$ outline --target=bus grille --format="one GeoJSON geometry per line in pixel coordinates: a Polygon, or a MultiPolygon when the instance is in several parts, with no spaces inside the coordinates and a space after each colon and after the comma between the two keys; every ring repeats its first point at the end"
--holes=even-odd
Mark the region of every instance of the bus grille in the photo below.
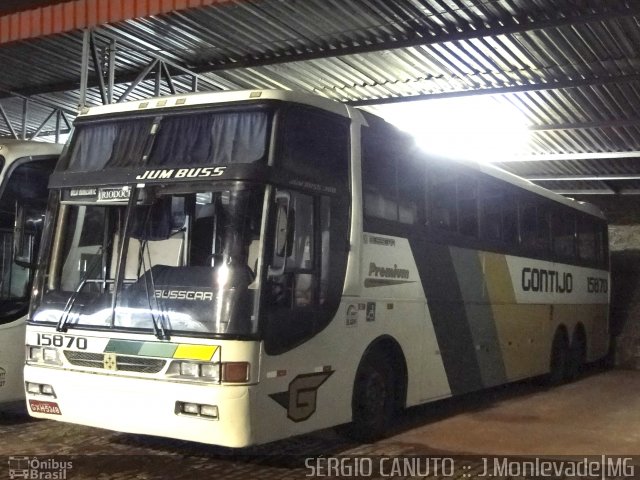
{"type": "MultiPolygon", "coordinates": [[[[161,371],[167,362],[161,359],[155,359],[133,356],[116,355],[116,359],[117,371],[127,371],[143,373],[157,373],[161,371]]],[[[64,354],[69,363],[73,365],[89,368],[95,368],[104,369],[104,354],[72,351],[65,351],[64,354]]]]}

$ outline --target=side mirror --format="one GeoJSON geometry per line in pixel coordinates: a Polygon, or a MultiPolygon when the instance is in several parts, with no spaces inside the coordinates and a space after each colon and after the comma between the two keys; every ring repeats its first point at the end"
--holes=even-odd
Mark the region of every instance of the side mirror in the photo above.
{"type": "Polygon", "coordinates": [[[295,221],[294,220],[294,212],[291,206],[291,196],[289,192],[277,192],[275,200],[276,206],[276,216],[273,260],[268,272],[270,276],[282,275],[285,271],[287,258],[291,255],[293,247],[293,238],[295,221]]]}
{"type": "Polygon", "coordinates": [[[30,205],[17,205],[14,230],[14,238],[13,259],[16,264],[25,268],[35,268],[37,264],[38,245],[40,236],[44,222],[44,214],[42,210],[30,205]]]}

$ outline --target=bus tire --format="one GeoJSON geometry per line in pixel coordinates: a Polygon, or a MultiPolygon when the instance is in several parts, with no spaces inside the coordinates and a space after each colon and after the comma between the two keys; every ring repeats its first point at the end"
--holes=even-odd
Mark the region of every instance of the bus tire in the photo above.
{"type": "Polygon", "coordinates": [[[359,368],[355,378],[352,402],[352,422],[349,434],[359,441],[373,441],[383,437],[389,425],[395,409],[394,384],[393,372],[387,358],[383,355],[368,355],[359,368]]]}
{"type": "Polygon", "coordinates": [[[585,336],[582,329],[577,329],[573,336],[569,353],[568,369],[567,380],[576,380],[580,375],[586,362],[586,345],[585,336]]]}
{"type": "Polygon", "coordinates": [[[551,350],[550,367],[550,371],[547,378],[547,383],[552,386],[560,385],[565,382],[568,377],[569,367],[569,347],[566,335],[563,330],[558,330],[553,341],[551,350]]]}

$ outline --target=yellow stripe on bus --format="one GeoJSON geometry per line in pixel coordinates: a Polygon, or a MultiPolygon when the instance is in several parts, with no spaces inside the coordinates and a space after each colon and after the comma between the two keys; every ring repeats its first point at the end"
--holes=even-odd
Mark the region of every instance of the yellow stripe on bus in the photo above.
{"type": "Polygon", "coordinates": [[[179,344],[173,355],[173,358],[180,359],[186,359],[207,361],[211,360],[217,349],[217,346],[200,345],[179,344]]]}
{"type": "Polygon", "coordinates": [[[508,381],[512,381],[546,372],[548,359],[547,348],[549,333],[550,305],[517,304],[514,289],[505,254],[479,252],[481,263],[485,274],[486,286],[504,364],[505,371],[508,381]]]}

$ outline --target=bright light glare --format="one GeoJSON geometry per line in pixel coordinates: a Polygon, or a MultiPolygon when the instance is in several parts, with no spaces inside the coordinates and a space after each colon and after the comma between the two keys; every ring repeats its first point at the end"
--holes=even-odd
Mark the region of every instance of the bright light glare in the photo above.
{"type": "Polygon", "coordinates": [[[525,116],[513,105],[500,102],[495,97],[485,96],[469,98],[444,99],[393,104],[376,107],[373,111],[398,127],[413,135],[421,148],[430,153],[445,157],[483,162],[501,161],[525,154],[529,139],[528,122],[525,116]]]}

